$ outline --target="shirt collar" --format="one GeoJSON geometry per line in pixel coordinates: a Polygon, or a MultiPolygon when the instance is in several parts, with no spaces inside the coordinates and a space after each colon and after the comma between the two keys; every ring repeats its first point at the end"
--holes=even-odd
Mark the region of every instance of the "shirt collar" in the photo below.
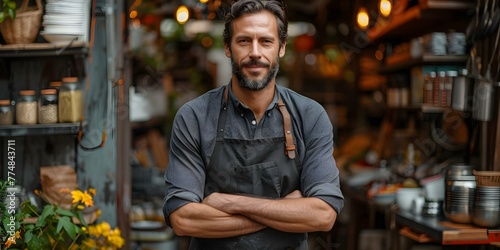
{"type": "MultiPolygon", "coordinates": [[[[240,108],[249,109],[248,106],[247,106],[240,101],[234,94],[232,90],[232,83],[229,83],[228,86],[229,87],[228,91],[229,97],[229,101],[236,107],[240,108]]],[[[268,111],[276,107],[277,107],[278,102],[278,98],[279,92],[278,93],[278,88],[276,85],[275,89],[275,93],[272,101],[266,110],[267,111],[268,111]]]]}

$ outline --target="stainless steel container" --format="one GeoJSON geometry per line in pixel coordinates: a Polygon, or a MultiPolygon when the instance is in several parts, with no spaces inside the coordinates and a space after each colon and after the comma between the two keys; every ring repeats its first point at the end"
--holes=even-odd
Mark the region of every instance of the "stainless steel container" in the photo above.
{"type": "Polygon", "coordinates": [[[492,117],[493,109],[492,105],[494,96],[494,92],[493,83],[489,81],[485,80],[480,80],[476,85],[474,91],[473,109],[472,112],[473,118],[480,121],[490,121],[492,117]]]}
{"type": "Polygon", "coordinates": [[[471,95],[472,91],[471,80],[467,75],[468,73],[467,69],[464,69],[459,72],[459,75],[453,78],[452,86],[451,103],[451,109],[459,111],[465,111],[470,110],[471,106],[470,102],[472,101],[471,95]]]}

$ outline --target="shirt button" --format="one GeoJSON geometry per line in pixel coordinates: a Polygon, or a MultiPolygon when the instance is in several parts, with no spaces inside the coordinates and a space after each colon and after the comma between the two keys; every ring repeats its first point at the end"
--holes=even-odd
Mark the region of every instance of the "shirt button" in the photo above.
{"type": "Polygon", "coordinates": [[[254,125],[256,125],[256,121],[254,119],[251,123],[254,125]]]}
{"type": "Polygon", "coordinates": [[[242,113],[239,115],[242,117],[245,115],[242,113]]]}

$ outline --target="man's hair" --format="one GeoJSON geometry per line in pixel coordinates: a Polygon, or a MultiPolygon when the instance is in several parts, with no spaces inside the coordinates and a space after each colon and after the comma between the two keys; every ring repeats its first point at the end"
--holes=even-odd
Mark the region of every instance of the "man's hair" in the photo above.
{"type": "Polygon", "coordinates": [[[254,0],[235,0],[232,4],[229,10],[225,16],[225,25],[223,35],[223,40],[226,45],[230,47],[233,34],[232,24],[234,20],[244,15],[249,14],[257,13],[263,11],[268,11],[273,14],[276,18],[278,26],[278,35],[280,42],[280,49],[282,45],[283,46],[287,39],[288,35],[288,23],[285,11],[285,7],[283,1],[273,0],[268,1],[254,0]]]}

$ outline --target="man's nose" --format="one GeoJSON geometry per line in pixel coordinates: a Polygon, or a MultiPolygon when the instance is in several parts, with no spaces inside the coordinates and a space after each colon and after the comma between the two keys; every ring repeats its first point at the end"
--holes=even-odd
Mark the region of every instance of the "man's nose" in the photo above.
{"type": "Polygon", "coordinates": [[[254,41],[253,43],[252,41],[252,48],[250,52],[250,55],[248,55],[252,58],[254,58],[256,59],[261,57],[261,53],[260,49],[261,49],[259,44],[258,41],[254,41]]]}

